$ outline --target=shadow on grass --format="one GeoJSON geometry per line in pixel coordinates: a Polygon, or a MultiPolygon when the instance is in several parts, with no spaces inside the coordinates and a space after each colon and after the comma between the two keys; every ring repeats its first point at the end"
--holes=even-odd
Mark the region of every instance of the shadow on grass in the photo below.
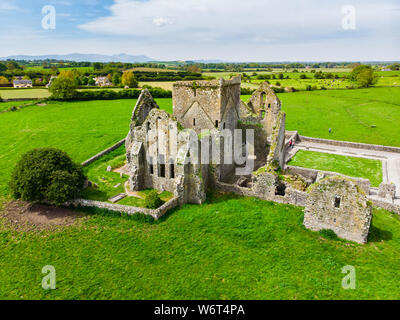
{"type": "Polygon", "coordinates": [[[214,190],[207,192],[206,199],[206,204],[214,204],[228,201],[229,200],[239,199],[243,197],[242,196],[232,193],[224,193],[214,190]]]}
{"type": "Polygon", "coordinates": [[[368,242],[378,242],[392,240],[393,236],[392,232],[384,230],[378,228],[373,225],[371,225],[368,237],[368,242]]]}

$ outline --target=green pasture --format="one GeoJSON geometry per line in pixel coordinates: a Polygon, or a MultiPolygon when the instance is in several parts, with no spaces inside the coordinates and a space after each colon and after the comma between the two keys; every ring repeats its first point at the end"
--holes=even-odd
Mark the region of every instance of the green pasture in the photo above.
{"type": "Polygon", "coordinates": [[[207,202],[201,205],[185,205],[174,210],[156,223],[141,216],[130,217],[100,210],[87,209],[83,210],[86,214],[76,225],[53,231],[46,230],[25,232],[13,230],[0,216],[0,242],[2,246],[0,265],[0,299],[6,299],[244,299],[399,299],[400,278],[393,276],[400,272],[399,256],[400,252],[400,222],[398,216],[381,210],[374,210],[368,245],[360,245],[346,241],[328,238],[322,234],[305,229],[302,224],[303,213],[301,208],[231,195],[209,194],[207,202]],[[52,265],[56,270],[56,290],[43,290],[41,286],[43,275],[41,271],[45,265],[52,265]],[[356,290],[345,290],[342,286],[343,275],[342,268],[349,265],[356,269],[356,290]]]}
{"type": "Polygon", "coordinates": [[[278,94],[282,102],[282,107],[286,114],[286,130],[298,130],[301,135],[329,139],[395,146],[400,147],[400,101],[400,88],[371,88],[369,89],[312,91],[278,94]],[[332,133],[329,133],[329,128],[332,128],[332,133]]]}
{"type": "Polygon", "coordinates": [[[288,164],[290,165],[308,168],[340,173],[348,176],[369,179],[373,187],[378,187],[381,182],[382,184],[382,163],[380,160],[376,160],[339,155],[309,151],[299,150],[294,157],[288,164]]]}

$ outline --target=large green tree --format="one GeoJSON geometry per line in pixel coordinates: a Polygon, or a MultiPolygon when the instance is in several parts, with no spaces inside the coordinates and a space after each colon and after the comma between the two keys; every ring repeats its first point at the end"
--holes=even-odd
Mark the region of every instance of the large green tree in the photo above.
{"type": "Polygon", "coordinates": [[[128,86],[130,88],[136,88],[138,85],[138,83],[135,77],[133,72],[131,71],[125,71],[122,76],[122,83],[124,86],[128,86]]]}
{"type": "Polygon", "coordinates": [[[356,82],[360,87],[368,87],[376,83],[377,80],[374,71],[371,66],[365,65],[362,65],[355,67],[351,73],[350,74],[350,78],[351,80],[356,82]]]}
{"type": "Polygon", "coordinates": [[[52,94],[51,98],[53,99],[62,100],[67,100],[72,99],[76,96],[77,92],[77,90],[76,92],[77,86],[76,81],[68,77],[59,77],[55,79],[54,79],[51,86],[50,86],[49,90],[52,94]]]}

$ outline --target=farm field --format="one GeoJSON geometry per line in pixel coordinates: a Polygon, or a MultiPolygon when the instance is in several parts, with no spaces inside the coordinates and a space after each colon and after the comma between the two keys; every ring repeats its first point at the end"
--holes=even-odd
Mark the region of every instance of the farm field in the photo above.
{"type": "Polygon", "coordinates": [[[364,245],[328,238],[324,235],[305,229],[302,224],[303,214],[300,208],[231,195],[209,194],[207,202],[202,205],[186,205],[174,210],[166,217],[156,223],[142,216],[129,217],[99,210],[83,210],[88,214],[73,225],[54,231],[47,230],[24,232],[13,229],[4,218],[0,218],[0,240],[3,245],[0,272],[0,298],[5,299],[398,299],[399,278],[392,276],[400,272],[398,257],[400,253],[400,223],[399,216],[375,209],[368,244],[364,245]],[[57,269],[57,290],[42,290],[40,285],[42,278],[41,268],[49,263],[57,269]],[[341,270],[346,265],[353,265],[357,271],[357,290],[344,290],[341,285],[343,277],[341,270]]]}
{"type": "Polygon", "coordinates": [[[1,98],[6,99],[17,99],[22,98],[33,99],[48,98],[50,95],[48,89],[42,88],[37,88],[29,89],[31,88],[27,89],[2,89],[0,90],[0,94],[1,98]]]}
{"type": "MultiPolygon", "coordinates": [[[[315,79],[314,74],[309,71],[303,72],[283,72],[282,70],[277,72],[269,72],[265,71],[257,72],[257,75],[271,75],[273,74],[277,77],[279,73],[283,73],[284,77],[289,77],[289,79],[274,79],[268,80],[271,84],[283,87],[293,87],[298,90],[306,90],[307,86],[315,87],[318,89],[324,88],[329,89],[345,89],[349,87],[355,86],[355,84],[349,80],[345,79],[315,79]],[[300,75],[305,75],[308,79],[300,79],[300,75]]],[[[246,71],[244,72],[205,72],[203,75],[219,78],[229,79],[233,76],[245,73],[252,77],[251,82],[245,82],[242,76],[242,86],[253,89],[257,88],[259,84],[266,80],[258,80],[253,77],[253,72],[246,71]]],[[[400,71],[384,72],[376,71],[377,79],[376,87],[400,86],[400,71]]],[[[322,72],[328,72],[341,77],[346,77],[350,73],[341,71],[335,69],[322,72]]],[[[322,71],[321,69],[316,71],[322,71]]]]}
{"type": "Polygon", "coordinates": [[[175,81],[145,81],[143,82],[139,82],[139,86],[142,87],[145,85],[147,85],[153,87],[158,87],[163,89],[172,91],[173,83],[175,83],[175,81]]]}
{"type": "Polygon", "coordinates": [[[378,187],[382,180],[382,162],[378,160],[367,159],[331,154],[300,150],[299,150],[288,164],[290,165],[320,170],[337,172],[348,176],[369,179],[373,187],[378,187]]]}
{"type": "Polygon", "coordinates": [[[395,146],[400,147],[400,101],[400,88],[371,88],[369,89],[345,90],[333,90],[289,93],[277,94],[282,102],[282,107],[286,114],[286,130],[298,130],[300,135],[329,139],[395,146]],[[329,128],[332,128],[332,133],[329,133],[329,128]]]}

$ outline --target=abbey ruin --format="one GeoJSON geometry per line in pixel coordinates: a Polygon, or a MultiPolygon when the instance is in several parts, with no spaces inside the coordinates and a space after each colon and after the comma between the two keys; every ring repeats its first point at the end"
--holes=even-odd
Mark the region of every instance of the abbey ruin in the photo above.
{"type": "Polygon", "coordinates": [[[173,115],[160,109],[148,90],[143,90],[133,111],[129,132],[125,141],[127,162],[126,169],[129,175],[129,187],[132,191],[150,188],[173,193],[176,204],[190,203],[201,204],[206,200],[206,190],[213,189],[248,196],[254,196],[266,200],[306,207],[304,226],[312,230],[331,229],[343,238],[362,243],[366,243],[371,217],[371,206],[366,195],[370,187],[369,181],[358,179],[349,182],[343,178],[333,178],[331,173],[318,173],[312,178],[309,173],[286,166],[286,156],[290,150],[285,124],[286,116],[281,109],[281,102],[267,82],[261,84],[246,104],[240,98],[241,80],[239,76],[229,80],[195,81],[176,82],[173,86],[173,115]]]}

